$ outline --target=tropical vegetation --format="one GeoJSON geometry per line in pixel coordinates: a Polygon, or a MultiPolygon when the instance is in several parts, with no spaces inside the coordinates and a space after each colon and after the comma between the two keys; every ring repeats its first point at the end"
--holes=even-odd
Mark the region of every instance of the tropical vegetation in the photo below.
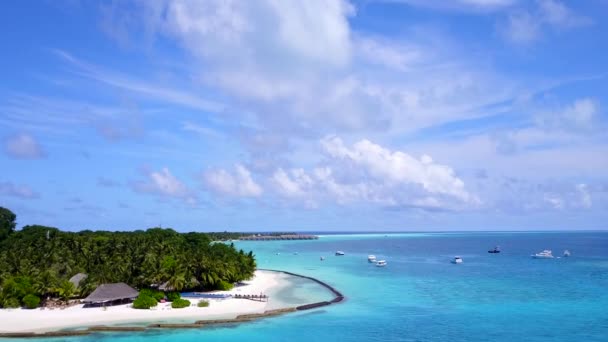
{"type": "Polygon", "coordinates": [[[153,307],[157,306],[158,302],[154,297],[144,294],[140,293],[133,303],[133,308],[138,309],[149,309],[153,307]]]}
{"type": "Polygon", "coordinates": [[[185,299],[179,298],[171,303],[171,307],[175,309],[183,308],[188,307],[192,304],[191,303],[190,301],[185,299]]]}
{"type": "MultiPolygon", "coordinates": [[[[37,225],[29,225],[15,231],[16,217],[10,210],[0,207],[0,307],[28,306],[35,302],[30,295],[37,297],[43,301],[50,298],[65,300],[76,297],[84,297],[93,291],[99,284],[106,283],[124,282],[138,289],[157,288],[161,285],[172,291],[191,290],[195,291],[230,288],[233,283],[252,278],[256,265],[254,254],[235,249],[234,244],[214,243],[208,234],[195,232],[179,233],[172,229],[154,228],[127,232],[94,231],[66,232],[56,228],[37,225]],[[75,287],[68,279],[79,272],[89,275],[75,287]]],[[[144,291],[144,295],[158,301],[158,294],[144,291]]],[[[215,233],[214,238],[223,237],[222,233],[215,233]]]]}

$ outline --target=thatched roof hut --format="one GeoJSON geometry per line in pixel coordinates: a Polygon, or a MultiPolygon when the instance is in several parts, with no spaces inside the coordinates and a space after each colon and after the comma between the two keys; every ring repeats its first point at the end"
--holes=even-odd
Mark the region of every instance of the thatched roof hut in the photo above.
{"type": "Polygon", "coordinates": [[[174,290],[172,286],[170,286],[168,281],[158,286],[158,290],[163,291],[172,291],[174,290]]]}
{"type": "Polygon", "coordinates": [[[75,289],[78,289],[82,281],[87,278],[87,274],[81,273],[77,273],[76,275],[72,276],[69,280],[74,286],[75,289]]]}
{"type": "Polygon", "coordinates": [[[124,283],[113,283],[111,284],[103,284],[97,287],[89,296],[82,300],[82,302],[90,304],[94,304],[107,303],[119,301],[129,300],[133,300],[138,297],[139,292],[128,285],[124,283]]]}

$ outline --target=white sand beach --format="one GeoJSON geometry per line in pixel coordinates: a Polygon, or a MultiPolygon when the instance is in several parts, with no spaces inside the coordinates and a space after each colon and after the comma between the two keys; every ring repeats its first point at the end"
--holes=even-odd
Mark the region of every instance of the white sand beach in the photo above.
{"type": "MultiPolygon", "coordinates": [[[[271,297],[268,302],[260,302],[243,299],[209,299],[210,306],[201,308],[197,307],[198,299],[187,298],[192,302],[193,306],[181,309],[172,309],[169,303],[160,303],[156,308],[149,310],[139,310],[131,308],[131,304],[99,308],[83,308],[82,304],[63,309],[36,309],[32,310],[22,309],[0,309],[0,332],[39,332],[54,331],[68,328],[85,327],[100,325],[111,325],[132,323],[137,324],[163,322],[184,322],[191,323],[197,320],[234,318],[240,314],[261,313],[270,308],[276,309],[281,307],[281,303],[271,297]]],[[[284,275],[278,272],[266,271],[255,271],[255,277],[250,281],[243,282],[247,285],[235,287],[232,291],[221,291],[216,293],[244,294],[255,295],[272,293],[289,284],[284,275]]]]}

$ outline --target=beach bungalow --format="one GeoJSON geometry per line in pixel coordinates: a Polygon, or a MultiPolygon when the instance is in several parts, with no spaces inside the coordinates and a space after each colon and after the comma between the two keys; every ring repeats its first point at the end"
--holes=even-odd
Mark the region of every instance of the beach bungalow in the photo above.
{"type": "Polygon", "coordinates": [[[97,287],[89,296],[81,301],[85,303],[85,307],[89,306],[93,307],[98,306],[116,305],[129,303],[136,299],[139,293],[139,292],[128,285],[124,283],[113,283],[109,284],[103,284],[97,287]]]}

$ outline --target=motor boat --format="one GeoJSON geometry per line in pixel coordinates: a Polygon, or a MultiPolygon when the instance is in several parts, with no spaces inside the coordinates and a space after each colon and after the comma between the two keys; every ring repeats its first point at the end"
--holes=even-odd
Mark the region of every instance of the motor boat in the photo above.
{"type": "Polygon", "coordinates": [[[374,255],[368,255],[368,262],[371,263],[375,263],[376,261],[376,256],[374,255]]]}
{"type": "Polygon", "coordinates": [[[492,248],[494,249],[488,250],[488,253],[490,253],[494,254],[499,253],[501,252],[500,247],[501,246],[495,246],[497,247],[492,248]]]}
{"type": "Polygon", "coordinates": [[[571,252],[569,250],[565,250],[563,254],[564,257],[569,257],[571,256],[571,252]]]}
{"type": "Polygon", "coordinates": [[[385,267],[387,264],[388,263],[384,260],[380,260],[376,262],[376,266],[379,267],[385,267]]]}
{"type": "Polygon", "coordinates": [[[321,256],[320,259],[321,261],[325,260],[325,257],[321,256]]]}
{"type": "Polygon", "coordinates": [[[336,251],[335,254],[337,256],[343,256],[346,254],[342,251],[336,251]]]}
{"type": "Polygon", "coordinates": [[[531,255],[531,256],[536,259],[549,259],[554,258],[554,257],[551,250],[542,250],[544,251],[531,255]]]}
{"type": "Polygon", "coordinates": [[[455,256],[451,262],[451,263],[455,264],[459,264],[463,263],[463,259],[459,256],[455,256]]]}

